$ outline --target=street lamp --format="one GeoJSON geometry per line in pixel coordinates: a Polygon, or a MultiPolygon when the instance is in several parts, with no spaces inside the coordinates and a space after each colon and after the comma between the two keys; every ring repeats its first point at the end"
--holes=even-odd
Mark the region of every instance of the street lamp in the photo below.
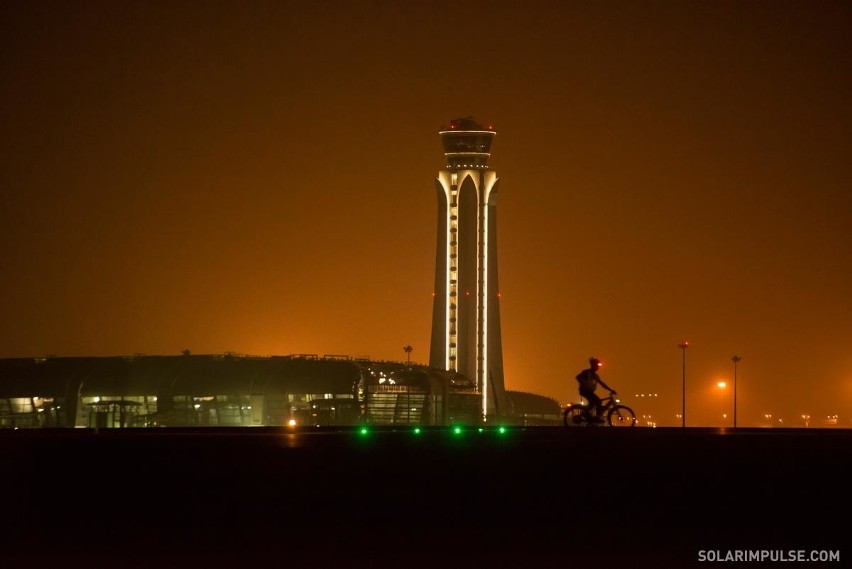
{"type": "Polygon", "coordinates": [[[732,356],[732,361],[734,365],[734,373],[733,396],[733,425],[735,429],[737,426],[737,364],[742,358],[737,355],[732,356]]]}
{"type": "Polygon", "coordinates": [[[685,421],[685,353],[689,342],[685,341],[677,345],[682,351],[682,411],[681,415],[682,421],[682,427],[685,427],[686,422],[685,421]]]}
{"type": "MultiPolygon", "coordinates": [[[[716,384],[719,389],[723,394],[722,400],[725,401],[724,393],[728,386],[727,382],[723,380],[719,380],[716,384]]],[[[727,417],[727,413],[722,413],[723,423],[723,427],[725,426],[727,417]]]]}

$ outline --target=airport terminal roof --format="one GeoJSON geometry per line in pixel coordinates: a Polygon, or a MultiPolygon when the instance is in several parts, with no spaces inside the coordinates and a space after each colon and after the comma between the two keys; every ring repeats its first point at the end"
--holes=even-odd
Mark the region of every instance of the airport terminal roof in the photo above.
{"type": "Polygon", "coordinates": [[[451,372],[397,362],[378,362],[339,356],[322,356],[307,354],[280,356],[249,356],[233,354],[209,355],[187,355],[145,355],[96,357],[53,357],[0,359],[0,397],[14,397],[68,395],[71,390],[81,395],[119,396],[161,393],[176,395],[203,394],[264,394],[270,389],[283,390],[292,393],[351,393],[359,381],[413,386],[434,392],[444,389],[468,389],[472,387],[470,380],[451,372]]]}

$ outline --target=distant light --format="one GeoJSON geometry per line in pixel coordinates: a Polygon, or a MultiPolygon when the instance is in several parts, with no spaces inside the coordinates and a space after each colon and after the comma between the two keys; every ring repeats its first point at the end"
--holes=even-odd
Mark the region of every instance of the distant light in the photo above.
{"type": "Polygon", "coordinates": [[[717,384],[718,387],[724,389],[727,385],[728,384],[724,381],[719,381],[717,384]]]}
{"type": "Polygon", "coordinates": [[[506,427],[502,426],[501,425],[498,429],[498,432],[501,434],[505,434],[507,430],[506,427]]]}
{"type": "Polygon", "coordinates": [[[294,427],[297,425],[297,421],[294,419],[290,419],[288,422],[288,426],[293,427],[294,427]]]}
{"type": "Polygon", "coordinates": [[[414,434],[418,434],[419,435],[421,433],[421,429],[419,427],[415,427],[414,431],[414,434]]]}
{"type": "Polygon", "coordinates": [[[367,427],[362,427],[359,431],[361,435],[365,435],[368,434],[368,430],[367,427]]]}
{"type": "Polygon", "coordinates": [[[462,430],[460,426],[456,426],[453,430],[454,434],[461,434],[462,430]]]}
{"type": "Polygon", "coordinates": [[[480,427],[479,429],[478,427],[478,432],[481,433],[483,433],[484,432],[484,428],[480,427]]]}

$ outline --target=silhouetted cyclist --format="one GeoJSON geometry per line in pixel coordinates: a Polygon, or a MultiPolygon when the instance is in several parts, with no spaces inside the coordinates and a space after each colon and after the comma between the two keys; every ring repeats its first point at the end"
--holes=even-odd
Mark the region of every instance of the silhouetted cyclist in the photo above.
{"type": "Polygon", "coordinates": [[[601,423],[605,422],[603,418],[599,418],[597,415],[601,405],[601,398],[594,393],[598,384],[608,390],[612,395],[616,393],[601,380],[596,371],[603,365],[597,358],[593,357],[589,359],[590,367],[580,372],[576,377],[579,384],[579,392],[580,396],[586,399],[589,404],[588,409],[590,420],[596,423],[601,423]]]}

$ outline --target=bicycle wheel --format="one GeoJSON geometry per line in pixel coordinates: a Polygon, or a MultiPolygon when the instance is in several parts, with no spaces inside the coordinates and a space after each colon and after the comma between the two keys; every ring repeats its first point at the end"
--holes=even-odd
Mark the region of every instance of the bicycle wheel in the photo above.
{"type": "Polygon", "coordinates": [[[563,419],[564,425],[568,427],[577,426],[585,426],[588,424],[587,419],[586,410],[583,405],[573,404],[567,407],[563,413],[563,419]]]}
{"type": "Polygon", "coordinates": [[[634,427],[636,420],[634,411],[625,405],[616,405],[613,409],[609,411],[607,417],[609,425],[615,427],[634,427]]]}

